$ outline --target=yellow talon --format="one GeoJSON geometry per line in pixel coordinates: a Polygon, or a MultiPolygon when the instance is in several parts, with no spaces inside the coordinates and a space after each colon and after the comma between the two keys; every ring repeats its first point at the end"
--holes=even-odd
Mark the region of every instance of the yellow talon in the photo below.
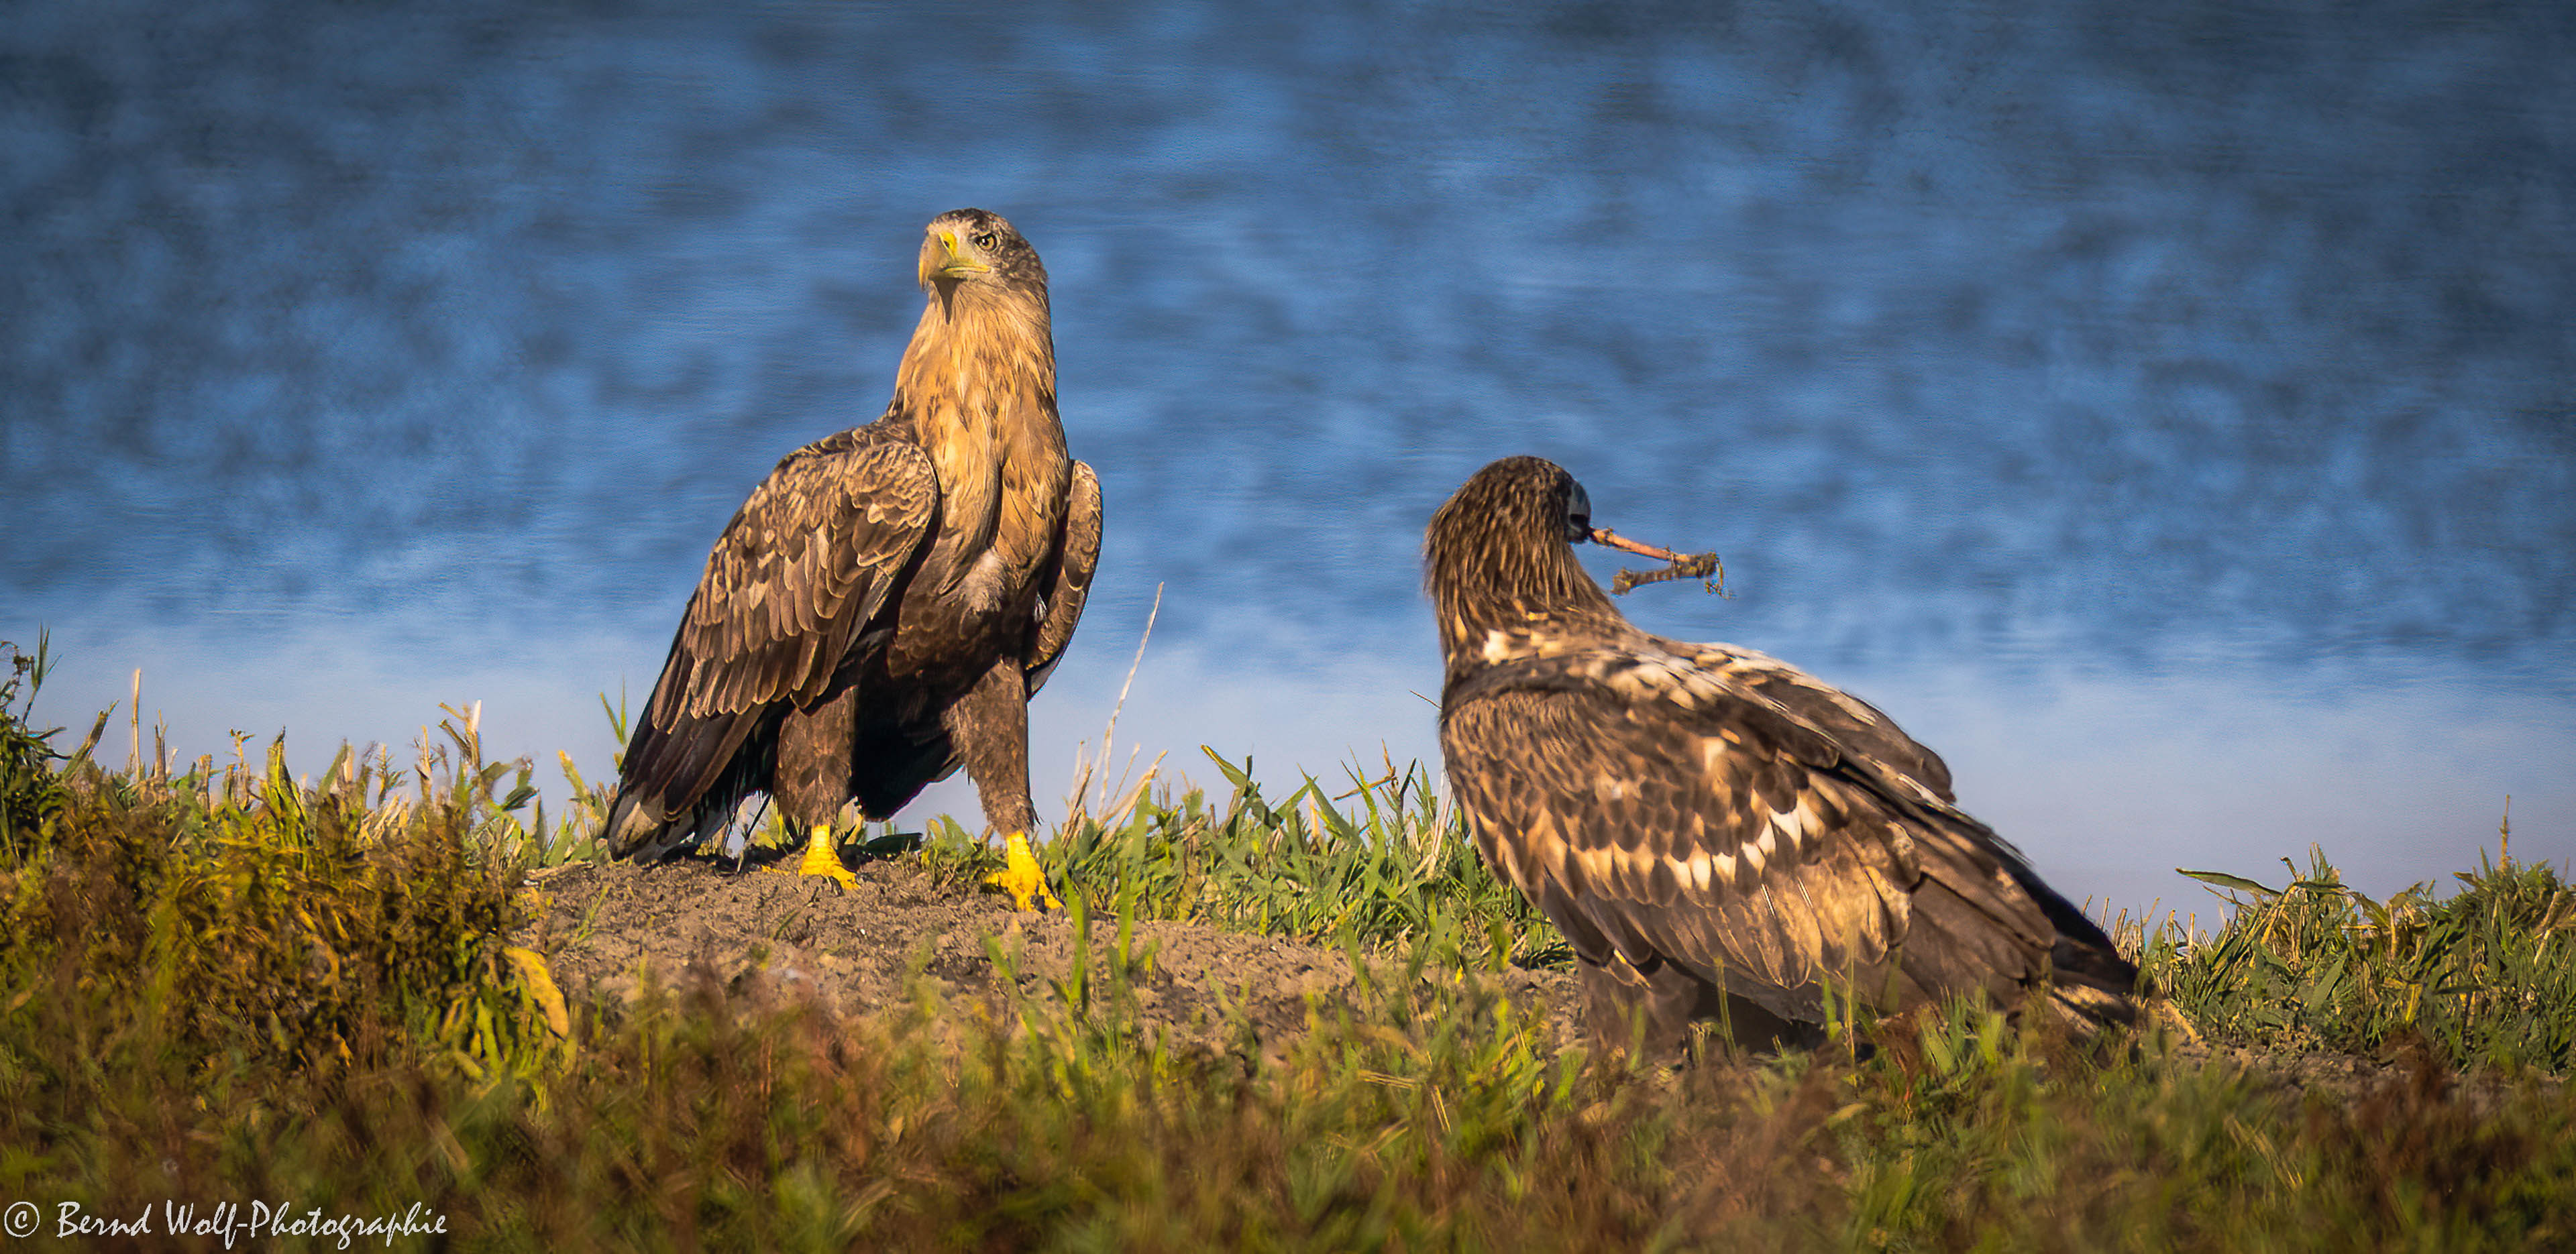
{"type": "Polygon", "coordinates": [[[1024,833],[1012,832],[1007,839],[1005,853],[1006,865],[1003,870],[987,876],[985,882],[999,887],[1012,896],[1016,909],[1024,912],[1039,908],[1061,910],[1064,906],[1047,884],[1024,833]]]}
{"type": "Polygon", "coordinates": [[[832,841],[830,824],[821,824],[813,827],[802,859],[796,873],[802,876],[816,876],[832,879],[845,889],[855,889],[858,880],[838,858],[832,841]]]}

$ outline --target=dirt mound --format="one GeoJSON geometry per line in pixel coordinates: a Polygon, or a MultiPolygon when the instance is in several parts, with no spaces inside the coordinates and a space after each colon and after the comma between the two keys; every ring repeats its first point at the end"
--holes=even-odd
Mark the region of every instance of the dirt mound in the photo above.
{"type": "MultiPolygon", "coordinates": [[[[531,874],[538,912],[518,941],[545,955],[563,992],[630,997],[649,977],[670,988],[703,972],[732,987],[759,978],[792,995],[809,992],[837,1013],[864,1016],[906,1006],[924,988],[952,1007],[1001,1011],[1006,977],[1026,996],[1045,997],[1070,976],[1079,942],[1067,914],[1018,914],[1001,895],[940,885],[908,857],[873,861],[859,867],[857,888],[757,868],[735,875],[724,860],[695,854],[656,866],[570,864],[531,874]]],[[[1247,1028],[1267,1055],[1307,1028],[1311,1004],[1327,1008],[1354,997],[1358,985],[1348,956],[1337,948],[1170,921],[1136,922],[1128,966],[1139,1030],[1169,1029],[1171,1041],[1222,1050],[1240,1047],[1247,1028]]],[[[2251,1071],[2269,1085],[2343,1096],[2384,1086],[2404,1071],[2395,1057],[2374,1059],[2326,1051],[2281,1054],[2178,1039],[2171,1047],[2176,1062],[2251,1071]]],[[[1581,993],[1572,972],[1513,970],[1495,990],[1525,1007],[1535,999],[1560,1047],[1579,1040],[1581,993]]],[[[1116,920],[1093,917],[1088,966],[1096,987],[1106,987],[1115,958],[1116,920]]],[[[2471,1089],[2504,1089],[2499,1077],[2465,1077],[2471,1089]]]]}
{"type": "MultiPolygon", "coordinates": [[[[594,990],[623,998],[651,977],[668,988],[700,969],[731,985],[757,973],[790,991],[807,990],[840,1014],[865,1015],[906,1005],[913,990],[926,986],[944,1002],[996,1004],[1006,975],[1030,996],[1046,994],[1073,971],[1077,932],[1066,914],[1017,914],[1000,895],[943,887],[908,859],[873,861],[858,869],[858,887],[847,892],[827,881],[756,869],[730,874],[729,863],[693,855],[656,866],[574,864],[540,871],[529,878],[540,908],[519,942],[545,955],[560,986],[574,998],[594,990]]],[[[1248,1024],[1266,1049],[1306,1027],[1310,996],[1326,1007],[1356,991],[1351,962],[1339,949],[1176,922],[1139,920],[1134,928],[1129,969],[1140,1027],[1168,1026],[1176,1039],[1234,1043],[1248,1024]]],[[[1518,1003],[1540,998],[1561,1040],[1571,1041],[1579,1021],[1579,992],[1571,973],[1513,971],[1498,990],[1518,1003]]],[[[1090,933],[1090,976],[1104,987],[1116,955],[1117,920],[1094,916],[1090,933]]]]}

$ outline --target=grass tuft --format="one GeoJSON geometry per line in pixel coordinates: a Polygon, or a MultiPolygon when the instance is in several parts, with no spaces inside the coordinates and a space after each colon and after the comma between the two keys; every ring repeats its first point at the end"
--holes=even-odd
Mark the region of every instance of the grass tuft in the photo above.
{"type": "Polygon", "coordinates": [[[2274,1050],[2327,1050],[2364,1055],[2418,1045],[2452,1068],[2526,1069],[2563,1076],[2576,1061],[2576,893],[2551,866],[2502,858],[2456,874],[2459,890],[2443,898],[2426,882],[2379,902],[2347,886],[2321,851],[2312,851],[2309,869],[2279,889],[2223,872],[2185,872],[2219,888],[2232,913],[2217,934],[2198,938],[2171,919],[2143,942],[2144,971],[2201,1029],[2226,1042],[2274,1050]]]}

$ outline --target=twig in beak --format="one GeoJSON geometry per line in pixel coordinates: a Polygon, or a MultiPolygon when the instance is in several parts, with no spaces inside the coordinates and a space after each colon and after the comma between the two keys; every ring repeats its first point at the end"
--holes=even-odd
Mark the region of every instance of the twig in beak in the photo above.
{"type": "Polygon", "coordinates": [[[1606,528],[1595,528],[1590,537],[1595,543],[1667,562],[1668,566],[1661,570],[1640,572],[1621,569],[1614,577],[1612,588],[1614,595],[1623,595],[1637,586],[1683,578],[1699,578],[1707,591],[1724,597],[1723,564],[1716,553],[1683,554],[1619,536],[1606,528]]]}

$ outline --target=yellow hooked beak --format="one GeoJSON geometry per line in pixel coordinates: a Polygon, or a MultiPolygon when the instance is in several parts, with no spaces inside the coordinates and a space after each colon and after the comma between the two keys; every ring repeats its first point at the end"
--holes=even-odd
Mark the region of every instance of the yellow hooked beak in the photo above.
{"type": "Polygon", "coordinates": [[[989,272],[990,265],[966,254],[962,249],[956,232],[948,230],[938,230],[926,240],[921,255],[919,279],[922,286],[927,289],[936,279],[962,280],[974,274],[989,272]]]}

